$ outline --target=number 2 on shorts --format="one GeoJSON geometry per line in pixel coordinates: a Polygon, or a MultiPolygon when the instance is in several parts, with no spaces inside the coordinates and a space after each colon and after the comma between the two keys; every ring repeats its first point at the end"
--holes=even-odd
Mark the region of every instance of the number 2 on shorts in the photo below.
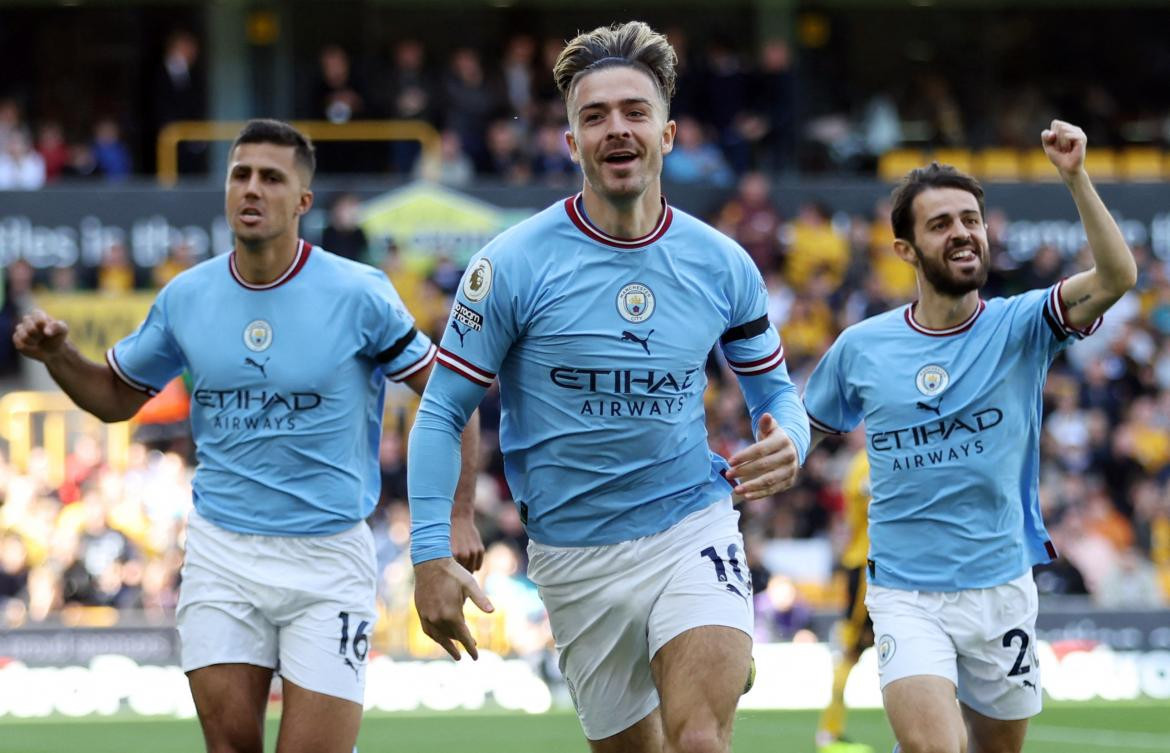
{"type": "Polygon", "coordinates": [[[1007,676],[1017,676],[1029,673],[1031,670],[1031,666],[1023,663],[1026,657],[1030,641],[1028,634],[1022,629],[1017,628],[1009,631],[1003,636],[1002,643],[1003,647],[1008,648],[1013,647],[1014,639],[1019,638],[1019,644],[1018,654],[1014,664],[1007,676]]]}

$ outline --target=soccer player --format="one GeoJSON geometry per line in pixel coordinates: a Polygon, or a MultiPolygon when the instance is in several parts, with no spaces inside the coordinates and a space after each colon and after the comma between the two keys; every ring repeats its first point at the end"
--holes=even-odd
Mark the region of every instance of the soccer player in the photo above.
{"type": "Polygon", "coordinates": [[[1005,299],[980,299],[989,264],[983,193],[980,183],[950,167],[935,164],[911,171],[893,191],[891,215],[897,255],[916,269],[920,298],[913,303],[846,328],[812,373],[804,397],[815,437],[848,431],[864,420],[871,471],[870,540],[867,605],[874,623],[885,709],[903,753],[1019,753],[1029,719],[1041,709],[1041,681],[1035,653],[1036,590],[1029,568],[1056,556],[1040,516],[1038,493],[1039,435],[1043,385],[1049,365],[1059,352],[1098,327],[1100,316],[1136,283],[1135,259],[1084,170],[1086,138],[1081,128],[1056,120],[1042,134],[1042,146],[1070,191],[1085,231],[1095,266],[1048,287],[1005,299]]]}
{"type": "Polygon", "coordinates": [[[842,486],[849,537],[840,557],[840,565],[847,577],[848,599],[845,614],[836,627],[836,637],[840,652],[834,666],[831,701],[821,715],[816,736],[816,742],[819,753],[873,753],[870,746],[850,741],[844,736],[847,708],[844,701],[844,692],[850,673],[864,651],[873,645],[873,626],[864,602],[866,591],[865,570],[868,551],[868,508],[870,500],[868,455],[862,448],[854,454],[847,467],[842,486]]]}
{"type": "MultiPolygon", "coordinates": [[[[185,369],[192,375],[191,426],[198,457],[178,613],[182,658],[209,751],[262,752],[263,723],[273,670],[282,675],[284,704],[278,750],[351,753],[360,726],[370,629],[375,620],[375,544],[365,522],[379,496],[378,450],[386,377],[423,392],[437,348],[417,330],[389,281],[378,271],[313,247],[298,238],[299,219],[312,205],[313,145],[285,122],[249,121],[231,147],[224,208],[235,237],[233,253],[208,260],[177,276],[161,291],[140,327],[109,350],[104,365],[87,360],[67,339],[68,325],[39,311],[24,318],[13,337],[22,354],[44,362],[53,378],[79,407],[106,421],[126,420],[171,379],[185,369]]],[[[477,424],[469,427],[453,520],[457,550],[465,567],[477,567],[483,551],[470,517],[477,424]]],[[[453,484],[461,469],[457,460],[450,469],[453,484]]]]}
{"type": "Polygon", "coordinates": [[[548,609],[560,664],[593,751],[728,751],[735,707],[749,675],[753,613],[750,580],[730,493],[756,500],[791,486],[808,442],[808,422],[786,370],[779,336],[766,317],[767,295],[762,279],[747,253],[727,237],[666,203],[659,186],[663,155],[671,150],[676,129],[667,112],[675,80],[675,53],[664,37],[638,21],[581,33],[562,51],[553,73],[570,117],[566,143],[585,176],[582,191],[500,234],[473,259],[461,284],[432,378],[413,428],[408,460],[417,604],[425,631],[458,659],[458,644],[477,655],[460,609],[466,596],[487,603],[467,574],[449,559],[447,530],[460,429],[492,381],[499,377],[502,412],[500,438],[507,478],[531,541],[529,571],[548,609]],[[703,413],[704,362],[717,342],[740,379],[758,440],[727,461],[709,451],[703,413]]]}

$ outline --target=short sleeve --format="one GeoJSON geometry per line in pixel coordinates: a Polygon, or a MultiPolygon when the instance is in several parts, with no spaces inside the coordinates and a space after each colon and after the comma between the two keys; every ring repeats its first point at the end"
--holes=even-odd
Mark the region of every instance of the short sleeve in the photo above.
{"type": "Polygon", "coordinates": [[[379,274],[367,298],[367,310],[362,318],[364,329],[363,336],[369,350],[381,367],[385,376],[393,381],[402,381],[424,368],[434,360],[437,350],[427,335],[417,330],[414,320],[389,280],[379,274]]]}
{"type": "Polygon", "coordinates": [[[472,259],[462,278],[441,343],[438,356],[439,363],[478,385],[487,387],[492,384],[505,357],[519,333],[516,291],[519,280],[511,279],[515,267],[510,268],[500,260],[500,254],[489,254],[489,247],[472,259]]]}
{"type": "Polygon", "coordinates": [[[166,313],[168,289],[164,288],[152,304],[147,316],[137,329],[110,348],[106,354],[107,362],[119,378],[132,388],[149,395],[154,395],[186,368],[185,359],[173,336],[166,313]]]}
{"type": "Polygon", "coordinates": [[[834,343],[822,358],[808,379],[804,396],[804,403],[812,428],[827,434],[844,434],[855,428],[862,420],[862,408],[855,391],[848,386],[847,363],[848,338],[843,334],[834,343]]]}

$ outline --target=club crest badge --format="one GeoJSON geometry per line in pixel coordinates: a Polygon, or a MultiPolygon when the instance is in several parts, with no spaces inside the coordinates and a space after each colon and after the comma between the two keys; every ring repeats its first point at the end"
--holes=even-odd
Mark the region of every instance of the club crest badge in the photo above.
{"type": "Polygon", "coordinates": [[[885,666],[895,654],[896,650],[896,643],[893,637],[887,634],[880,636],[876,643],[879,661],[880,666],[885,666]]]}
{"type": "Polygon", "coordinates": [[[919,371],[916,377],[916,386],[920,393],[928,397],[933,397],[944,391],[949,383],[949,373],[941,366],[932,364],[924,367],[919,371]]]}
{"type": "Polygon", "coordinates": [[[261,352],[266,350],[271,346],[273,339],[273,330],[271,326],[267,321],[258,319],[251,322],[246,326],[243,335],[244,344],[250,350],[254,352],[261,352]]]}
{"type": "Polygon", "coordinates": [[[617,296],[617,306],[619,314],[626,320],[633,323],[645,322],[653,314],[655,306],[654,295],[648,286],[638,283],[632,283],[622,287],[617,296]]]}
{"type": "Polygon", "coordinates": [[[463,294],[470,302],[480,302],[489,294],[493,277],[493,270],[490,261],[485,258],[481,258],[468,270],[464,278],[462,289],[463,294]]]}

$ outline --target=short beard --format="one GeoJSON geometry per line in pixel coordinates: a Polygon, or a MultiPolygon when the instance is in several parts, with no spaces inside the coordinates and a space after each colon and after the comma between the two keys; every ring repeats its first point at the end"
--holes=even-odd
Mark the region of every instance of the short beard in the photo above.
{"type": "Polygon", "coordinates": [[[978,272],[971,278],[957,278],[950,272],[945,258],[940,263],[927,258],[912,241],[910,245],[919,261],[919,266],[926,280],[939,294],[953,298],[960,298],[970,292],[982,288],[988,279],[989,265],[985,249],[981,249],[977,243],[973,241],[972,245],[981,264],[978,272]]]}

